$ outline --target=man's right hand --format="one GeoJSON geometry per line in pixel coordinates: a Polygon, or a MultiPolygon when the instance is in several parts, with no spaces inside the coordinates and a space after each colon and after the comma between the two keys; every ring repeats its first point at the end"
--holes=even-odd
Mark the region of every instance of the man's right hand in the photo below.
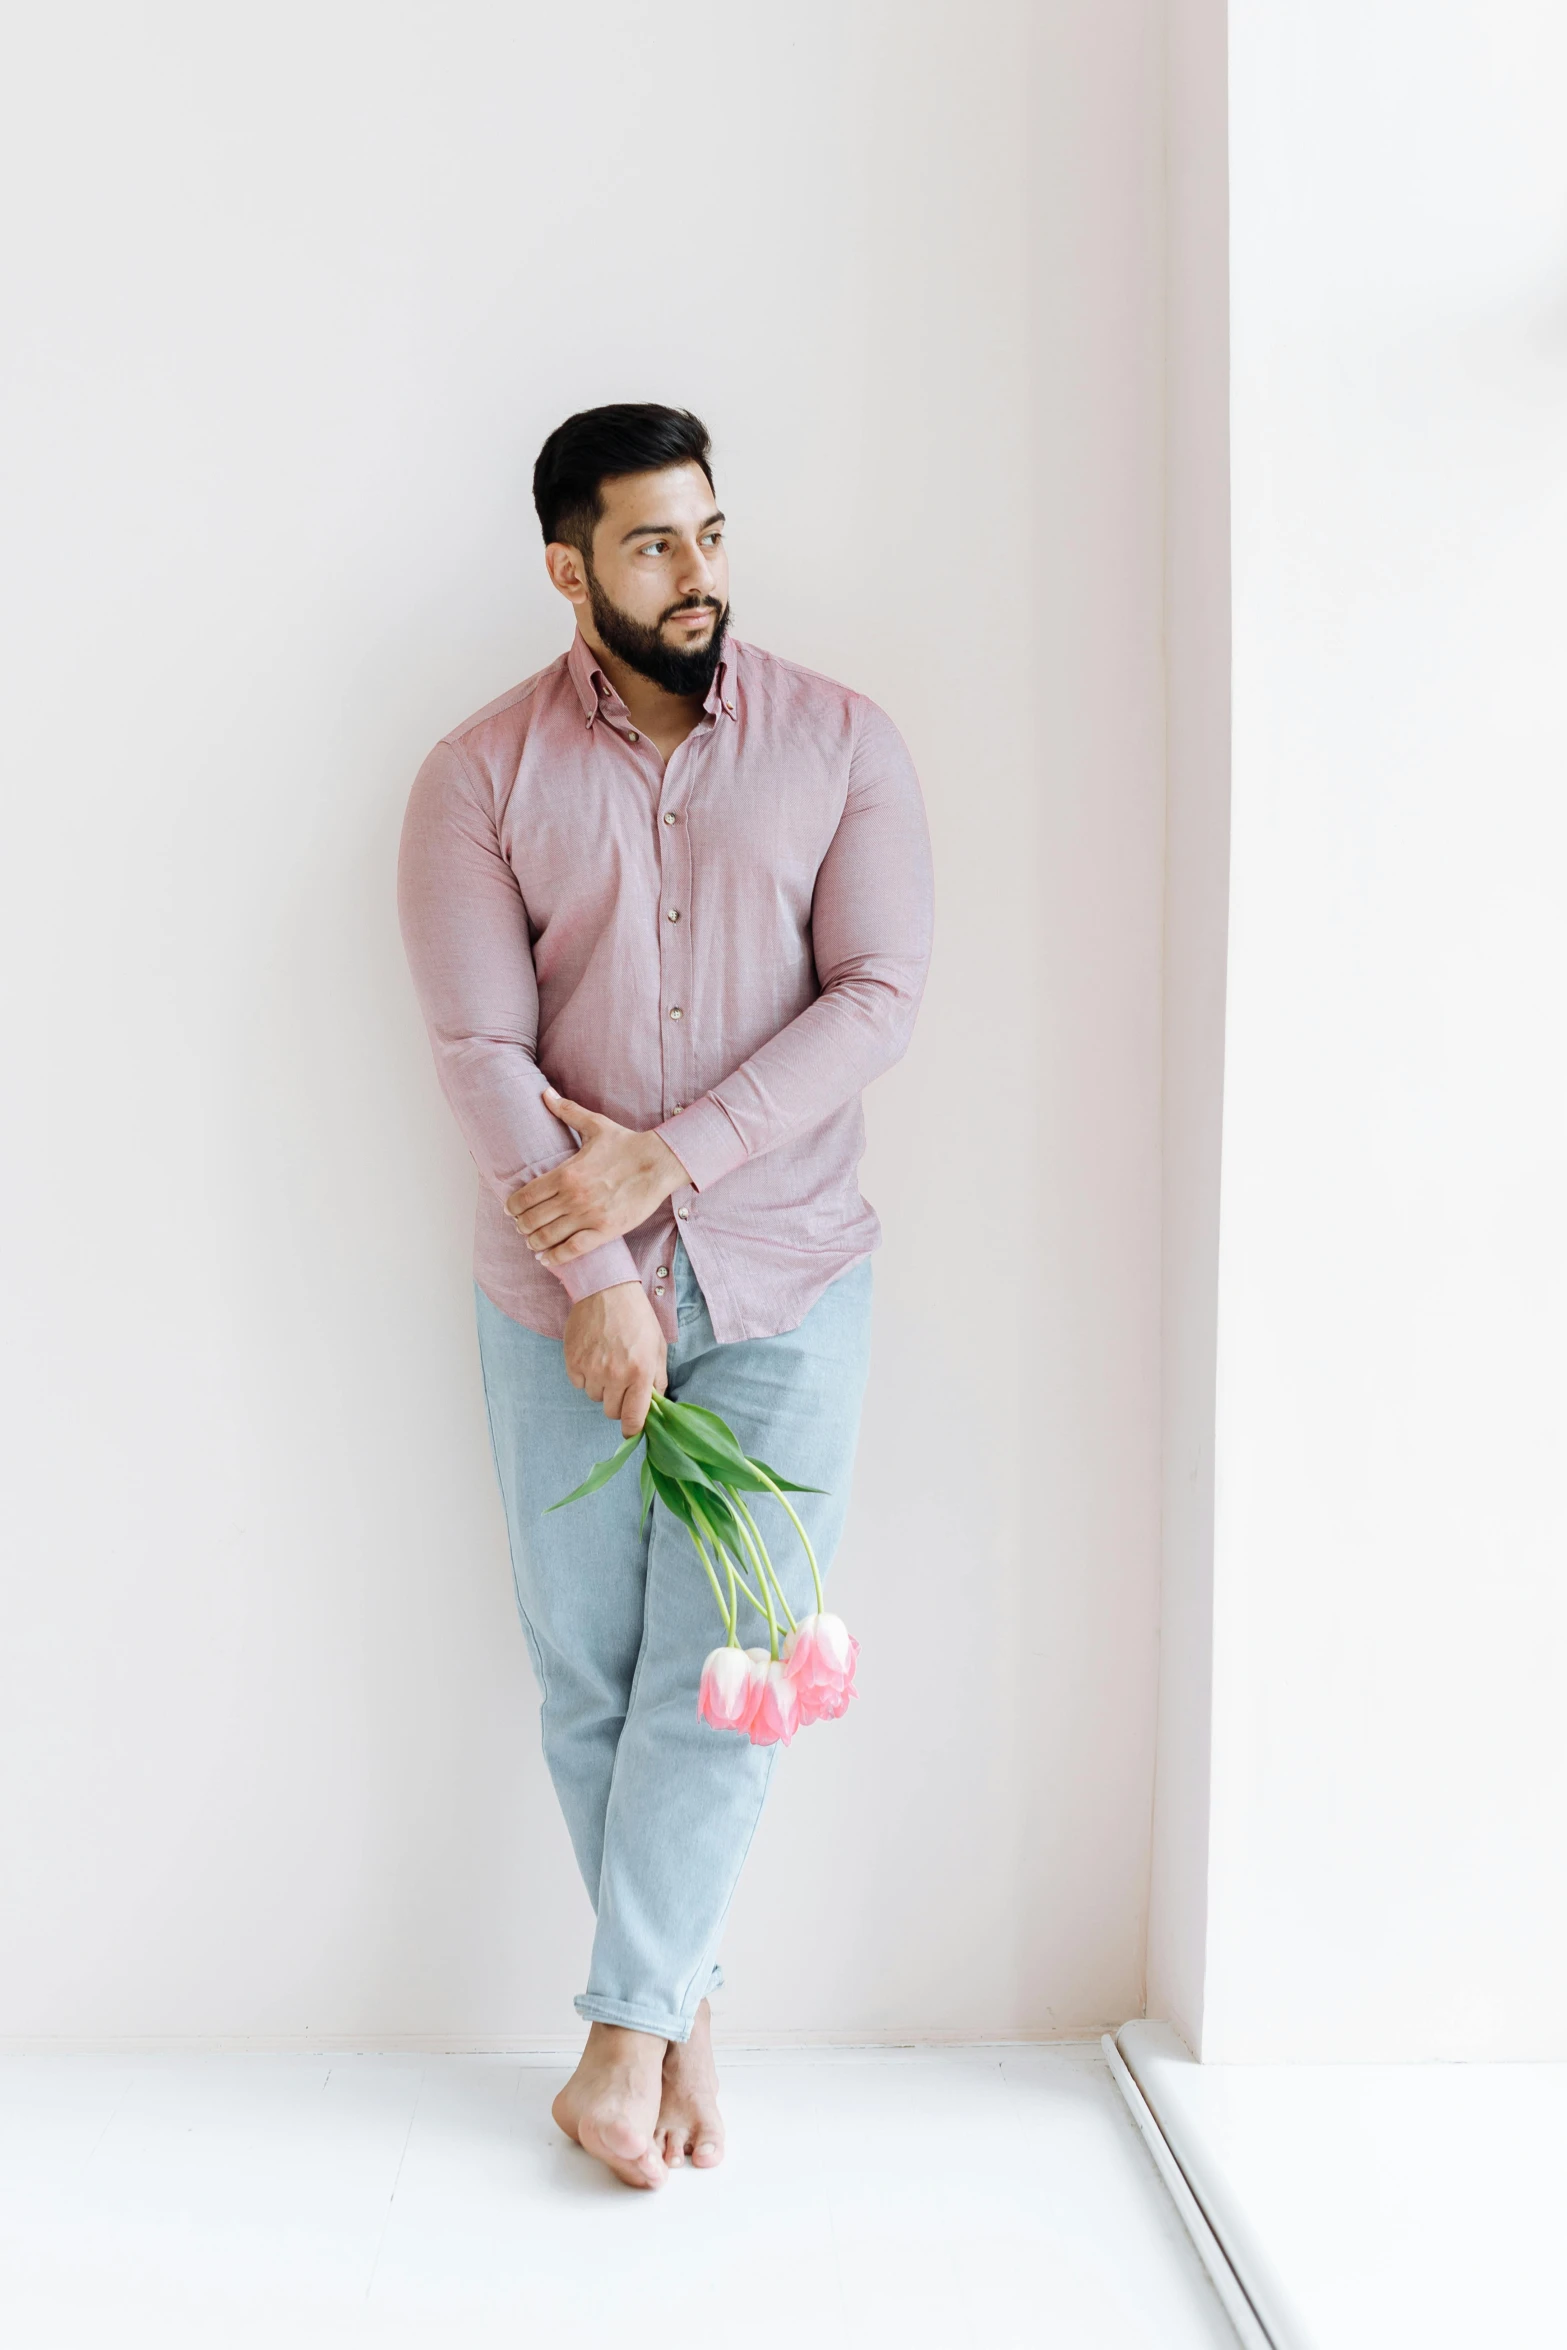
{"type": "Polygon", "coordinates": [[[620,1420],[624,1438],[642,1433],[652,1392],[667,1393],[667,1344],[650,1300],[639,1282],[621,1282],[574,1303],[568,1315],[564,1340],[566,1370],[573,1384],[601,1403],[607,1417],[620,1420]]]}

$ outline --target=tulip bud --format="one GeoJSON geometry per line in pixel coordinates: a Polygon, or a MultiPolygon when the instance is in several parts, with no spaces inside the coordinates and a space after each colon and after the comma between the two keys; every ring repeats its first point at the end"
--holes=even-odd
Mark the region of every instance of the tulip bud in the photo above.
{"type": "Polygon", "coordinates": [[[785,1667],[798,1692],[801,1722],[841,1718],[855,1692],[854,1677],[859,1646],[840,1617],[825,1612],[803,1618],[785,1643],[785,1667]]]}
{"type": "Polygon", "coordinates": [[[759,1701],[749,1726],[750,1741],[755,1745],[789,1744],[800,1725],[801,1713],[798,1693],[782,1662],[769,1661],[759,1701]]]}
{"type": "Polygon", "coordinates": [[[697,1709],[699,1717],[714,1728],[744,1732],[750,1727],[761,1691],[747,1653],[734,1646],[722,1646],[709,1654],[702,1668],[697,1709]]]}

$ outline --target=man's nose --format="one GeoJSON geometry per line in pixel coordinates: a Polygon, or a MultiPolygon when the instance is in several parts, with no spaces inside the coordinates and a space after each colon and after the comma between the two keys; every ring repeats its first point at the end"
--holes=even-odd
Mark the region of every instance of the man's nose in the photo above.
{"type": "Polygon", "coordinates": [[[710,595],[713,591],[713,570],[710,561],[700,548],[694,546],[684,550],[675,582],[683,596],[710,595]]]}

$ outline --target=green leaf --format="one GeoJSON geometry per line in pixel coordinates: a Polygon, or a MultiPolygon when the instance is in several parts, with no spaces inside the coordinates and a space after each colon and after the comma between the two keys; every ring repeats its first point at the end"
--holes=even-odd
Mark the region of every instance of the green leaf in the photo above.
{"type": "MultiPolygon", "coordinates": [[[[680,1403],[673,1408],[685,1416],[674,1422],[674,1443],[688,1459],[719,1473],[719,1483],[734,1485],[741,1492],[767,1492],[769,1480],[787,1492],[827,1492],[827,1485],[803,1485],[791,1476],[784,1476],[770,1463],[744,1454],[715,1412],[705,1412],[698,1403],[680,1403]],[[704,1421],[725,1432],[723,1437],[709,1436],[704,1421]]],[[[660,1411],[660,1441],[670,1446],[670,1420],[660,1411]]]]}
{"type": "Polygon", "coordinates": [[[653,1465],[667,1476],[706,1487],[715,1484],[705,1465],[688,1454],[678,1442],[671,1439],[661,1418],[658,1422],[649,1422],[646,1431],[648,1456],[653,1465]]]}
{"type": "Polygon", "coordinates": [[[659,1397],[661,1417],[666,1415],[674,1420],[677,1426],[684,1420],[704,1424],[713,1435],[725,1441],[737,1451],[741,1449],[732,1429],[715,1412],[685,1400],[659,1397]]]}
{"type": "Polygon", "coordinates": [[[640,1475],[643,1504],[638,1532],[645,1534],[656,1494],[650,1464],[644,1452],[640,1475]]]}
{"type": "Polygon", "coordinates": [[[745,1455],[733,1433],[719,1416],[699,1406],[663,1399],[658,1418],[660,1431],[667,1442],[670,1438],[693,1460],[718,1471],[722,1482],[741,1490],[761,1492],[767,1490],[767,1480],[789,1492],[822,1492],[828,1490],[790,1480],[759,1459],[745,1455]]]}
{"type": "MultiPolygon", "coordinates": [[[[709,1437],[704,1430],[681,1427],[673,1443],[688,1460],[714,1474],[719,1481],[742,1490],[760,1491],[764,1489],[763,1481],[751,1461],[737,1447],[733,1449],[709,1437]]],[[[661,1432],[666,1443],[670,1441],[661,1424],[661,1432]]]]}
{"type": "Polygon", "coordinates": [[[750,1573],[750,1555],[745,1543],[738,1517],[729,1496],[719,1488],[709,1485],[697,1490],[696,1499],[717,1535],[734,1554],[739,1564],[750,1573]]]}
{"type": "Polygon", "coordinates": [[[798,1483],[785,1477],[755,1456],[753,1456],[753,1465],[767,1474],[777,1486],[792,1492],[803,1492],[824,1493],[830,1490],[798,1483]]]}
{"type": "Polygon", "coordinates": [[[696,1526],[692,1503],[699,1507],[715,1533],[745,1563],[747,1557],[731,1503],[722,1490],[708,1481],[683,1478],[649,1458],[647,1474],[654,1490],[678,1521],[700,1535],[701,1530],[696,1526]]]}
{"type": "Polygon", "coordinates": [[[579,1487],[550,1506],[545,1514],[583,1498],[600,1489],[616,1475],[643,1439],[641,1432],[636,1436],[625,1439],[612,1455],[597,1464],[579,1487]]]}
{"type": "Polygon", "coordinates": [[[678,1405],[664,1408],[657,1417],[661,1437],[679,1447],[692,1458],[725,1470],[748,1471],[750,1464],[737,1440],[717,1416],[693,1406],[678,1405]]]}
{"type": "Polygon", "coordinates": [[[651,1484],[657,1496],[679,1523],[696,1532],[694,1521],[689,1513],[685,1488],[677,1477],[670,1476],[649,1460],[648,1473],[651,1484]]]}

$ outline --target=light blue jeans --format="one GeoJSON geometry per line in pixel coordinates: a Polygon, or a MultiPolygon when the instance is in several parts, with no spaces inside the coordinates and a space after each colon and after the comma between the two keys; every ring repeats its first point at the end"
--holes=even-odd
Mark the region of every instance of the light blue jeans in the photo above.
{"type": "MultiPolygon", "coordinates": [[[[701,1661],[725,1636],[712,1591],[687,1533],[657,1501],[644,1536],[636,1454],[606,1488],[551,1516],[544,1513],[620,1443],[619,1427],[566,1376],[563,1344],[516,1322],[476,1288],[479,1340],[493,1449],[507,1519],[517,1603],[541,1695],[542,1746],[597,1919],[587,1988],[573,2003],[583,2016],[685,2042],[702,1998],[722,1983],[717,1944],[780,1752],[700,1723],[696,1708],[701,1661]]],[[[767,1338],[719,1343],[682,1240],[672,1262],[679,1335],[667,1354],[668,1393],[719,1412],[746,1450],[788,1476],[826,1491],[792,1496],[825,1575],[843,1528],[869,1362],[873,1259],[866,1257],[833,1280],[796,1329],[767,1338]]],[[[814,1606],[808,1565],[795,1532],[774,1497],[750,1497],[794,1614],[814,1606]]],[[[741,1640],[766,1646],[764,1621],[742,1600],[741,1640]]]]}

